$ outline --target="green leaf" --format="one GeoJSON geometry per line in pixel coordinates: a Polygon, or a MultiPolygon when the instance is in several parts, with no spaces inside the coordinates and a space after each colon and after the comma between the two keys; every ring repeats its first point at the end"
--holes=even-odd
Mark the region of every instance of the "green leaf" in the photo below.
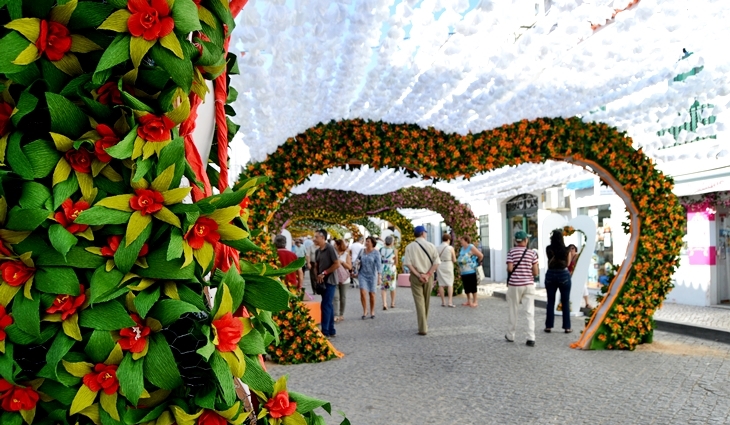
{"type": "Polygon", "coordinates": [[[48,60],[43,59],[38,61],[41,67],[43,79],[47,86],[49,91],[53,93],[59,93],[62,89],[68,79],[68,75],[55,66],[48,60]]]}
{"type": "MultiPolygon", "coordinates": [[[[279,340],[279,335],[280,331],[278,326],[274,320],[271,312],[261,310],[256,318],[263,326],[268,332],[267,335],[271,334],[271,336],[275,341],[278,346],[279,340]]],[[[269,346],[268,342],[266,345],[269,346]]]]}
{"type": "Polygon", "coordinates": [[[73,247],[67,254],[65,258],[59,253],[54,250],[49,249],[38,253],[38,257],[35,261],[35,266],[72,266],[79,269],[95,269],[105,263],[105,258],[91,253],[80,247],[73,247]]]}
{"type": "Polygon", "coordinates": [[[111,5],[100,3],[83,1],[79,3],[74,11],[68,24],[68,28],[73,31],[74,30],[89,28],[96,28],[115,10],[111,5]]]}
{"type": "Polygon", "coordinates": [[[105,51],[100,59],[94,74],[94,83],[100,85],[104,83],[104,81],[99,82],[95,79],[100,72],[109,69],[130,59],[130,42],[131,38],[129,34],[119,34],[116,37],[105,51]]]}
{"type": "Polygon", "coordinates": [[[85,133],[89,126],[88,118],[76,105],[64,97],[53,93],[46,92],[45,94],[51,119],[51,131],[62,134],[74,140],[85,133]]]}
{"type": "MultiPolygon", "coordinates": [[[[39,389],[39,391],[45,394],[53,394],[53,398],[58,401],[66,405],[71,405],[77,391],[77,388],[70,388],[63,385],[50,379],[45,380],[39,389]]],[[[4,424],[6,422],[1,422],[4,424]]]]}
{"type": "Polygon", "coordinates": [[[144,366],[144,374],[148,381],[154,385],[162,389],[173,390],[182,386],[183,384],[180,374],[177,368],[176,361],[170,348],[163,335],[159,333],[153,333],[148,340],[149,347],[144,366]]]}
{"type": "Polygon", "coordinates": [[[80,287],[80,283],[74,269],[70,267],[39,267],[34,276],[34,287],[42,292],[50,294],[67,294],[75,296],[79,295],[80,287]]]}
{"type": "Polygon", "coordinates": [[[100,330],[113,331],[136,326],[136,324],[129,315],[125,308],[118,301],[110,301],[103,303],[94,305],[81,311],[79,323],[81,327],[85,327],[100,330]]]}
{"type": "Polygon", "coordinates": [[[201,311],[193,305],[183,301],[171,299],[165,299],[156,303],[149,313],[150,316],[160,321],[163,326],[166,326],[178,320],[182,314],[189,313],[195,313],[201,311]]]}
{"type": "MultiPolygon", "coordinates": [[[[25,209],[38,209],[43,207],[48,199],[51,197],[51,192],[45,185],[35,182],[25,182],[23,185],[19,202],[20,206],[25,209]]],[[[47,210],[45,214],[48,214],[47,210]]]]}
{"type": "Polygon", "coordinates": [[[245,356],[246,367],[242,380],[244,382],[253,390],[269,394],[273,393],[274,381],[272,378],[262,367],[257,357],[249,356],[245,356]]]}
{"type": "Polygon", "coordinates": [[[156,303],[160,296],[160,291],[159,284],[153,288],[148,288],[144,290],[137,295],[134,300],[134,304],[141,318],[146,318],[147,314],[154,304],[156,303]]]}
{"type": "Polygon", "coordinates": [[[253,252],[263,252],[263,250],[255,244],[249,239],[240,239],[242,240],[219,241],[224,244],[234,248],[242,253],[253,252]]]}
{"type": "Polygon", "coordinates": [[[12,412],[4,411],[0,417],[0,422],[4,425],[23,425],[23,418],[18,412],[12,412]]]}
{"type": "Polygon", "coordinates": [[[132,213],[107,208],[99,206],[95,206],[81,213],[74,222],[78,224],[98,225],[121,224],[127,224],[132,213]]]}
{"type": "Polygon", "coordinates": [[[22,148],[32,166],[36,178],[45,178],[53,171],[61,156],[61,155],[52,143],[44,140],[38,140],[26,145],[22,148]]]}
{"type": "Polygon", "coordinates": [[[7,229],[17,231],[33,231],[43,223],[49,217],[49,211],[44,209],[14,207],[14,208],[9,211],[8,216],[8,221],[6,227],[7,229]]]}
{"type": "Polygon", "coordinates": [[[13,344],[7,344],[5,348],[5,353],[0,353],[0,375],[5,379],[12,384],[15,384],[14,379],[14,375],[13,370],[15,364],[13,354],[13,344]]]}
{"type": "Polygon", "coordinates": [[[183,239],[182,234],[180,229],[172,228],[170,235],[170,241],[168,245],[167,256],[167,261],[178,259],[182,256],[183,252],[183,239]]]}
{"type": "Polygon", "coordinates": [[[244,335],[238,344],[244,354],[251,355],[266,354],[266,350],[267,346],[264,344],[264,340],[260,332],[259,333],[255,328],[244,335]]]}
{"type": "Polygon", "coordinates": [[[65,257],[69,250],[78,243],[77,237],[72,234],[59,224],[52,224],[49,229],[49,238],[52,245],[55,249],[65,257]]]}
{"type": "Polygon", "coordinates": [[[131,130],[118,144],[110,148],[106,149],[107,153],[114,158],[119,159],[126,159],[131,157],[133,152],[134,147],[134,143],[137,137],[137,125],[131,129],[131,130]]]}
{"type": "Polygon", "coordinates": [[[24,179],[29,180],[33,180],[35,177],[35,173],[32,164],[27,157],[21,148],[20,144],[23,134],[19,132],[15,132],[10,135],[8,141],[6,159],[12,170],[24,179]]]}
{"type": "Polygon", "coordinates": [[[188,280],[194,277],[194,263],[182,268],[183,263],[183,259],[167,260],[167,249],[164,247],[159,249],[151,251],[146,257],[149,267],[145,269],[140,268],[135,271],[140,277],[144,277],[156,279],[177,280],[188,280]]]}
{"type": "Polygon", "coordinates": [[[303,394],[289,391],[290,399],[296,401],[297,405],[296,411],[303,414],[309,412],[313,411],[318,408],[322,407],[327,413],[331,414],[331,407],[329,402],[311,397],[303,394]]]}
{"type": "Polygon", "coordinates": [[[235,388],[233,384],[233,376],[226,361],[222,358],[218,352],[214,352],[210,359],[210,365],[212,370],[218,381],[219,386],[222,392],[222,395],[226,405],[230,405],[234,403],[236,395],[235,392],[235,388]]]}
{"type": "Polygon", "coordinates": [[[111,121],[114,116],[113,109],[110,108],[93,99],[81,95],[81,99],[85,104],[93,117],[100,121],[111,121]]]}
{"type": "Polygon", "coordinates": [[[232,310],[236,311],[240,305],[242,303],[245,285],[244,279],[239,275],[235,267],[231,267],[225,274],[216,269],[216,275],[220,275],[222,283],[224,283],[228,286],[232,300],[232,310]]]}
{"type": "Polygon", "coordinates": [[[73,79],[64,87],[60,93],[60,95],[68,98],[71,97],[77,97],[84,86],[86,84],[91,80],[91,76],[88,74],[83,74],[73,79]]]}
{"type": "Polygon", "coordinates": [[[126,244],[126,235],[122,240],[114,256],[114,260],[117,267],[122,273],[127,273],[131,270],[138,258],[143,246],[149,238],[153,227],[152,223],[150,222],[142,232],[139,237],[132,242],[128,247],[126,244]]]}
{"type": "Polygon", "coordinates": [[[114,292],[121,282],[124,276],[122,272],[115,268],[108,272],[106,271],[103,265],[96,269],[91,279],[90,284],[91,291],[89,297],[92,304],[106,295],[114,292]]]}
{"type": "Polygon", "coordinates": [[[21,94],[17,104],[16,105],[16,111],[12,116],[11,120],[14,126],[19,127],[19,124],[23,117],[33,112],[37,108],[38,102],[38,98],[30,92],[30,88],[25,90],[21,94]]]}
{"type": "Polygon", "coordinates": [[[58,379],[57,372],[57,367],[62,358],[69,352],[76,342],[64,333],[59,333],[55,338],[46,356],[46,364],[53,373],[53,379],[58,379]]]}
{"type": "Polygon", "coordinates": [[[23,70],[23,66],[12,63],[28,46],[31,43],[16,31],[10,31],[7,35],[0,40],[0,52],[3,52],[0,56],[0,74],[11,74],[20,72],[23,70]]]}
{"type": "Polygon", "coordinates": [[[101,363],[106,360],[116,344],[112,337],[110,332],[104,331],[94,330],[84,350],[86,354],[90,357],[93,362],[97,363],[101,363]]]}
{"type": "Polygon", "coordinates": [[[132,405],[137,405],[140,397],[144,389],[143,380],[143,368],[144,358],[136,361],[132,359],[132,353],[127,353],[118,368],[117,375],[122,392],[132,405]]]}
{"type": "Polygon", "coordinates": [[[175,21],[175,31],[179,33],[187,35],[189,33],[201,29],[200,21],[198,15],[198,8],[192,0],[176,0],[172,8],[172,16],[175,21]]]}
{"type": "Polygon", "coordinates": [[[36,291],[32,291],[34,295],[32,300],[27,298],[21,294],[19,294],[14,298],[12,308],[13,317],[18,328],[24,332],[35,337],[40,337],[40,296],[36,291]]]}
{"type": "Polygon", "coordinates": [[[205,346],[201,347],[200,349],[196,350],[196,353],[200,354],[207,361],[209,361],[210,357],[215,350],[215,345],[209,340],[208,340],[205,346]]]}
{"type": "Polygon", "coordinates": [[[136,162],[137,167],[133,178],[132,179],[133,182],[138,182],[154,167],[154,162],[151,157],[145,160],[139,158],[136,162]]]}
{"type": "Polygon", "coordinates": [[[150,56],[158,66],[168,72],[173,81],[185,91],[185,93],[189,93],[192,86],[193,72],[192,62],[188,58],[184,59],[180,59],[171,52],[158,44],[155,44],[150,51],[150,56]]]}
{"type": "Polygon", "coordinates": [[[182,137],[177,137],[172,140],[172,142],[162,149],[157,166],[157,174],[160,174],[172,165],[176,165],[174,175],[170,187],[174,188],[179,186],[180,180],[184,172],[185,154],[184,141],[182,137]]]}
{"type": "Polygon", "coordinates": [[[78,180],[73,172],[68,179],[60,183],[53,187],[53,208],[54,210],[58,209],[61,204],[67,199],[71,197],[79,188],[78,180]]]}
{"type": "Polygon", "coordinates": [[[278,281],[264,276],[252,276],[250,275],[245,277],[246,281],[246,285],[243,300],[244,304],[264,310],[275,312],[285,310],[289,308],[289,301],[291,293],[278,281]]]}
{"type": "Polygon", "coordinates": [[[192,289],[186,285],[178,285],[177,287],[179,296],[181,300],[188,303],[193,305],[202,311],[205,311],[207,308],[202,296],[202,287],[197,292],[192,289]]]}

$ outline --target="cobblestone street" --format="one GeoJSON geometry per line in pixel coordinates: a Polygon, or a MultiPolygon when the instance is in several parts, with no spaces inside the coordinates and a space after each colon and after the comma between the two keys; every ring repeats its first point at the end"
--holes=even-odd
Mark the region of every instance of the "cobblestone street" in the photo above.
{"type": "MultiPolygon", "coordinates": [[[[526,347],[524,318],[520,317],[516,343],[504,341],[507,312],[506,301],[493,297],[480,297],[479,308],[442,308],[437,297],[432,297],[428,336],[418,336],[412,297],[408,288],[398,288],[397,309],[377,310],[375,319],[362,320],[358,289],[349,289],[346,320],[338,325],[334,345],[345,354],[344,358],[319,364],[281,366],[269,363],[268,368],[274,376],[290,375],[289,389],[331,401],[334,413],[327,424],[338,424],[342,418],[335,411],[344,411],[353,424],[570,424],[728,424],[730,413],[730,346],[664,332],[655,332],[655,343],[641,346],[635,352],[613,351],[582,351],[570,349],[568,345],[577,339],[584,319],[573,319],[574,334],[543,333],[545,309],[536,308],[537,347],[526,347]]],[[[465,298],[455,298],[455,304],[461,304],[465,298]]]]}

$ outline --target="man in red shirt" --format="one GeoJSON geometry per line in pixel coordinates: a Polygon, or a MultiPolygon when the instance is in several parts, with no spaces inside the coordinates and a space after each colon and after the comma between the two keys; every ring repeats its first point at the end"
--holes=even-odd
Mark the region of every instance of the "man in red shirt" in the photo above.
{"type": "MultiPolygon", "coordinates": [[[[283,268],[284,267],[297,260],[297,256],[291,251],[286,249],[286,237],[282,235],[277,235],[274,242],[277,248],[278,256],[280,262],[283,268]]],[[[301,290],[304,277],[302,269],[300,269],[295,272],[290,273],[285,276],[286,283],[290,286],[294,286],[299,290],[301,290]]]]}

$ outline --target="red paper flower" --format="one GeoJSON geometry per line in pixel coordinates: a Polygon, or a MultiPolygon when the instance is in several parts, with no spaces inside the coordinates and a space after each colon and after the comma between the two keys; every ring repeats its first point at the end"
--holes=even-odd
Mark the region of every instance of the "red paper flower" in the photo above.
{"type": "Polygon", "coordinates": [[[84,148],[78,149],[80,150],[72,149],[68,150],[65,154],[65,158],[73,169],[78,172],[86,174],[92,173],[91,172],[92,157],[91,152],[84,148]]]}
{"type": "Polygon", "coordinates": [[[53,21],[41,20],[39,36],[35,44],[40,53],[45,54],[48,59],[52,61],[60,61],[66,53],[71,49],[72,41],[69,30],[63,24],[53,21]]]}
{"type": "Polygon", "coordinates": [[[86,300],[85,289],[83,285],[80,285],[80,296],[64,295],[58,295],[51,306],[45,311],[50,314],[61,313],[61,319],[64,320],[76,313],[86,300]]]}
{"type": "Polygon", "coordinates": [[[0,395],[2,409],[9,412],[29,411],[35,408],[39,398],[39,394],[31,387],[11,385],[4,380],[3,381],[0,391],[4,388],[8,388],[0,395]]]}
{"type": "Polygon", "coordinates": [[[166,36],[172,32],[174,27],[174,21],[170,16],[170,9],[166,0],[129,0],[127,7],[132,14],[129,18],[127,23],[129,31],[134,37],[143,37],[148,41],[153,41],[166,36]]]}
{"type": "Polygon", "coordinates": [[[200,425],[227,425],[227,420],[214,411],[210,410],[206,410],[199,416],[197,424],[200,425]]]}
{"type": "Polygon", "coordinates": [[[8,133],[11,124],[10,120],[13,109],[12,105],[0,101],[0,137],[4,136],[8,133]]]}
{"type": "MultiPolygon", "coordinates": [[[[9,314],[8,315],[4,306],[0,305],[0,341],[4,341],[6,337],[6,333],[4,329],[13,323],[13,318],[9,314]]],[[[0,386],[0,392],[4,391],[0,386]]]]}
{"type": "Polygon", "coordinates": [[[248,196],[244,198],[240,204],[241,209],[240,214],[242,217],[245,213],[245,210],[249,207],[250,203],[250,200],[248,196]]]}
{"type": "Polygon", "coordinates": [[[95,153],[99,161],[106,163],[110,162],[113,158],[104,150],[116,145],[120,140],[115,131],[110,127],[104,124],[99,124],[96,128],[96,130],[102,138],[95,142],[95,153]]]}
{"type": "Polygon", "coordinates": [[[147,114],[138,118],[140,125],[137,131],[138,136],[148,142],[163,142],[171,139],[171,135],[170,131],[175,127],[175,123],[165,116],[157,116],[153,114],[147,114]]]}
{"type": "Polygon", "coordinates": [[[74,222],[80,213],[86,210],[91,206],[85,201],[79,201],[74,203],[71,199],[68,199],[62,203],[61,207],[63,211],[55,213],[54,219],[68,231],[73,234],[84,232],[88,227],[88,225],[82,224],[75,224],[74,222]]]}
{"type": "Polygon", "coordinates": [[[108,395],[114,394],[119,389],[119,383],[116,374],[118,366],[116,365],[107,365],[100,363],[94,367],[94,371],[87,374],[83,377],[83,383],[92,391],[96,391],[103,390],[108,395]]]}
{"type": "Polygon", "coordinates": [[[7,261],[0,264],[0,272],[4,281],[10,286],[17,287],[26,283],[35,273],[35,269],[31,267],[26,266],[23,262],[15,260],[7,261]]]}
{"type": "Polygon", "coordinates": [[[201,249],[206,241],[213,244],[218,243],[220,236],[217,231],[218,229],[218,224],[212,219],[201,216],[185,235],[185,239],[193,249],[201,249]]]}
{"type": "Polygon", "coordinates": [[[238,318],[234,318],[230,312],[227,313],[219,319],[213,321],[212,324],[218,342],[216,345],[217,349],[222,352],[231,352],[235,350],[239,341],[241,340],[243,329],[243,323],[238,318]]]}
{"type": "Polygon", "coordinates": [[[269,411],[269,415],[273,418],[276,419],[286,416],[292,415],[296,410],[296,402],[291,401],[287,391],[280,391],[273,397],[269,399],[265,405],[265,408],[269,411]]]}
{"type": "Polygon", "coordinates": [[[104,105],[121,105],[122,103],[121,93],[118,87],[117,82],[110,82],[112,81],[106,83],[97,89],[97,101],[104,105]]]}
{"type": "Polygon", "coordinates": [[[13,385],[8,382],[4,379],[0,379],[0,398],[2,398],[5,392],[10,391],[13,387],[13,385]]]}
{"type": "Polygon", "coordinates": [[[150,328],[144,325],[140,317],[136,314],[131,314],[130,317],[138,324],[133,327],[122,329],[120,333],[121,338],[118,342],[123,350],[129,351],[133,353],[140,353],[144,351],[147,345],[147,338],[151,331],[150,328]]]}
{"type": "Polygon", "coordinates": [[[150,189],[136,189],[135,192],[137,194],[130,199],[130,207],[136,211],[140,211],[141,215],[148,215],[155,214],[163,208],[164,197],[160,192],[150,189]]]}
{"type": "MultiPolygon", "coordinates": [[[[103,257],[113,258],[116,252],[120,245],[121,241],[123,237],[120,235],[114,235],[107,238],[107,245],[101,248],[101,253],[103,257]]],[[[144,257],[148,253],[149,249],[147,243],[144,243],[139,253],[138,257],[144,257]]]]}

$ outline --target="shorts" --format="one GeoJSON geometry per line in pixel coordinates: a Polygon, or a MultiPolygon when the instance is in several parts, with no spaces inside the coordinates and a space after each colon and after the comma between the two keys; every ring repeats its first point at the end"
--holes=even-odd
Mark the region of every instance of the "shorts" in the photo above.
{"type": "Polygon", "coordinates": [[[366,290],[367,292],[374,293],[376,292],[376,280],[377,280],[376,276],[368,276],[360,274],[358,277],[359,288],[362,290],[366,290]]]}
{"type": "Polygon", "coordinates": [[[466,294],[477,293],[477,277],[475,272],[470,274],[461,274],[461,279],[464,287],[464,291],[466,294]]]}

